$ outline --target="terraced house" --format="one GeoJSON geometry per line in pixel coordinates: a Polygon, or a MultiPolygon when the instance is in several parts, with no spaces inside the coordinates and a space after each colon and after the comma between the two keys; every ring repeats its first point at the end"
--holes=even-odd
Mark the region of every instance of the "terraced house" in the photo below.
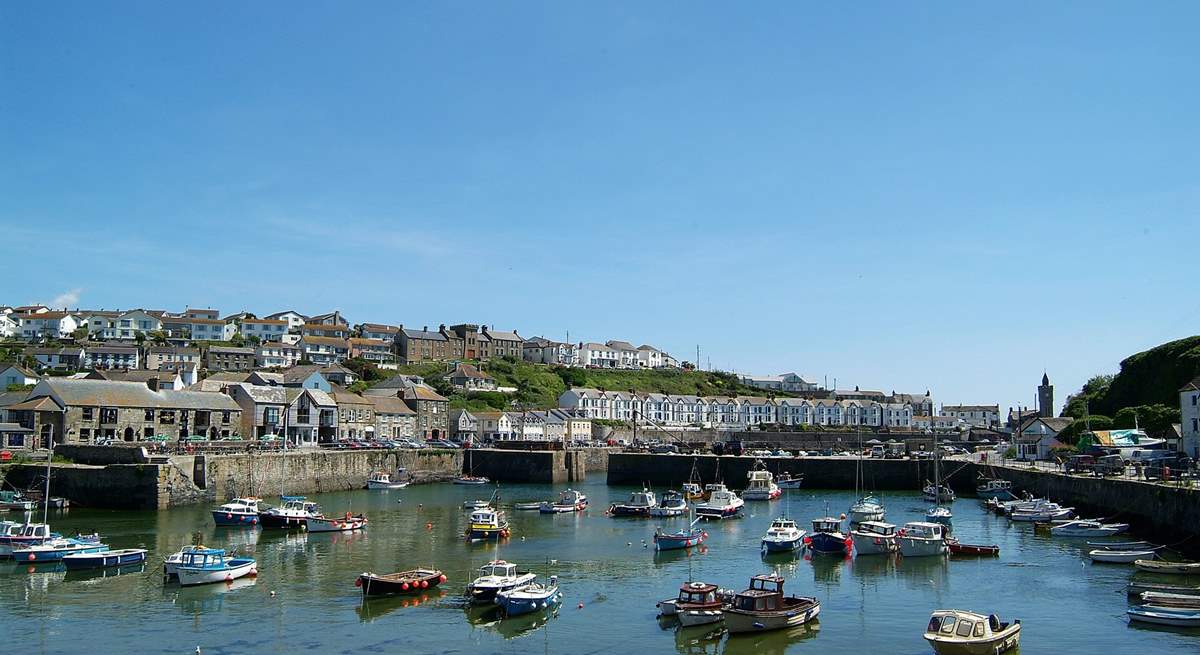
{"type": "Polygon", "coordinates": [[[431,333],[425,325],[421,330],[409,329],[400,326],[399,339],[399,351],[401,364],[409,364],[433,361],[446,361],[454,357],[450,341],[443,329],[431,333]]]}
{"type": "Polygon", "coordinates": [[[81,380],[52,378],[39,383],[30,392],[26,400],[9,407],[21,425],[30,429],[44,441],[52,433],[56,443],[93,443],[112,440],[135,441],[157,436],[164,436],[174,440],[193,436],[216,439],[240,434],[241,409],[230,397],[220,393],[193,391],[154,391],[140,381],[81,380]]]}

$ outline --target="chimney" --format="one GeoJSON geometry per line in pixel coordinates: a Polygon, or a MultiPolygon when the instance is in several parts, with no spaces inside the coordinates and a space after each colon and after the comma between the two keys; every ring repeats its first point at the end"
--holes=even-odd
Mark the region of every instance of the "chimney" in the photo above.
{"type": "Polygon", "coordinates": [[[147,380],[147,385],[150,390],[155,391],[159,391],[159,379],[156,377],[152,377],[147,380]]]}
{"type": "Polygon", "coordinates": [[[428,331],[428,327],[426,324],[424,327],[423,325],[422,331],[426,332],[428,331]]]}

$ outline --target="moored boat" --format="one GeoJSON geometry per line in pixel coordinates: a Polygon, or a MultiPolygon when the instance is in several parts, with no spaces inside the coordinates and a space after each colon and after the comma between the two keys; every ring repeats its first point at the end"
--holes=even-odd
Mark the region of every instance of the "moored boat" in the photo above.
{"type": "Polygon", "coordinates": [[[457,477],[453,480],[453,484],[458,485],[484,485],[489,483],[490,481],[487,477],[468,475],[464,475],[457,477]]]}
{"type": "Polygon", "coordinates": [[[74,553],[65,555],[62,560],[67,570],[78,570],[119,566],[144,562],[147,554],[147,549],[134,548],[126,549],[100,551],[91,553],[74,553]]]}
{"type": "Polygon", "coordinates": [[[744,501],[734,492],[728,489],[723,485],[715,485],[705,502],[696,505],[695,510],[698,517],[717,520],[731,518],[740,518],[744,507],[744,501]]]}
{"type": "Polygon", "coordinates": [[[611,516],[625,516],[646,517],[650,516],[650,510],[658,505],[657,499],[653,491],[646,489],[630,493],[629,500],[625,503],[616,503],[611,505],[608,512],[611,516]]]}
{"type": "Polygon", "coordinates": [[[1138,560],[1147,560],[1156,558],[1156,552],[1153,550],[1121,550],[1095,549],[1088,552],[1088,555],[1093,562],[1116,563],[1132,563],[1138,560]]]}
{"type": "Polygon", "coordinates": [[[479,576],[467,585],[467,593],[469,600],[473,603],[482,604],[493,603],[497,593],[532,583],[536,578],[536,574],[526,571],[519,571],[516,564],[501,560],[493,560],[479,568],[479,576]]]}
{"type": "Polygon", "coordinates": [[[926,522],[909,522],[896,534],[900,553],[905,557],[941,556],[949,552],[945,539],[945,526],[938,523],[926,522]]]}
{"type": "Polygon", "coordinates": [[[936,484],[931,482],[927,482],[922,491],[923,497],[926,501],[938,503],[941,502],[953,502],[956,498],[955,492],[948,486],[942,483],[936,484]]]}
{"type": "Polygon", "coordinates": [[[776,575],[756,575],[751,578],[749,587],[735,596],[730,607],[724,610],[725,626],[731,634],[775,630],[802,625],[817,618],[820,612],[820,601],[814,597],[790,597],[784,595],[784,579],[776,575]]]}
{"type": "Polygon", "coordinates": [[[1184,575],[1200,575],[1200,562],[1188,562],[1156,561],[1152,558],[1148,559],[1139,559],[1134,561],[1134,565],[1137,569],[1148,572],[1165,574],[1184,575]]]}
{"type": "Polygon", "coordinates": [[[1115,535],[1127,531],[1130,526],[1126,523],[1103,523],[1097,520],[1070,520],[1050,527],[1050,533],[1055,536],[1072,537],[1098,537],[1115,535]]]}
{"type": "Polygon", "coordinates": [[[1134,621],[1177,627],[1200,627],[1200,609],[1180,608],[1170,608],[1155,606],[1143,606],[1130,607],[1127,612],[1130,619],[1134,621]]]}
{"type": "Polygon", "coordinates": [[[671,490],[666,492],[663,496],[658,506],[654,507],[649,510],[650,516],[658,518],[681,516],[688,513],[688,507],[686,499],[682,493],[671,490]]]}
{"type": "Polygon", "coordinates": [[[432,569],[416,569],[402,572],[387,574],[377,574],[370,572],[364,572],[356,579],[355,584],[361,591],[364,596],[374,596],[400,594],[418,594],[429,589],[436,587],[447,580],[446,576],[440,570],[432,569]]]}
{"type": "Polygon", "coordinates": [[[1176,594],[1183,595],[1200,596],[1200,585],[1173,585],[1167,584],[1132,581],[1127,585],[1127,593],[1133,597],[1145,592],[1150,592],[1176,594]]]}
{"type": "Polygon", "coordinates": [[[1000,552],[999,545],[968,544],[964,544],[953,538],[947,537],[946,540],[947,546],[951,555],[968,556],[998,556],[1000,552]]]}
{"type": "Polygon", "coordinates": [[[852,540],[841,531],[841,519],[827,516],[812,520],[812,534],[805,538],[805,542],[816,554],[847,554],[853,546],[852,540]]]}
{"type": "Polygon", "coordinates": [[[222,582],[229,582],[245,576],[257,576],[256,561],[251,558],[235,558],[227,557],[224,550],[196,548],[184,552],[181,563],[176,567],[176,574],[181,586],[189,586],[222,582]]]}
{"type": "Polygon", "coordinates": [[[761,542],[761,550],[765,553],[793,552],[803,548],[806,531],[798,527],[794,520],[784,517],[780,517],[773,520],[761,542]]]}
{"type": "Polygon", "coordinates": [[[1139,597],[1143,604],[1158,606],[1191,608],[1200,610],[1200,595],[1157,592],[1153,591],[1147,591],[1139,594],[1139,597]]]}
{"type": "Polygon", "coordinates": [[[588,499],[586,495],[579,491],[569,488],[560,492],[559,499],[552,503],[548,501],[544,502],[539,505],[539,509],[541,513],[559,513],[578,512],[587,508],[588,504],[588,499]]]}
{"type": "Polygon", "coordinates": [[[659,601],[656,605],[659,611],[660,616],[677,616],[680,611],[692,609],[709,610],[720,610],[722,606],[722,600],[719,595],[718,585],[701,582],[689,582],[680,586],[678,593],[676,597],[659,601]]]}
{"type": "Polygon", "coordinates": [[[1154,550],[1162,547],[1161,546],[1145,541],[1110,542],[1102,541],[1087,541],[1086,545],[1092,548],[1108,550],[1154,550]]]}
{"type": "Polygon", "coordinates": [[[498,592],[495,598],[495,602],[506,616],[517,616],[551,608],[561,604],[563,596],[559,588],[557,576],[551,576],[548,584],[533,582],[511,589],[498,592]]]}
{"type": "Polygon", "coordinates": [[[872,555],[885,555],[897,552],[899,547],[897,542],[896,527],[892,524],[875,521],[860,522],[850,530],[850,535],[855,553],[859,556],[872,555]]]}
{"type": "Polygon", "coordinates": [[[367,488],[373,490],[388,490],[405,488],[409,484],[407,480],[403,479],[403,469],[399,469],[396,476],[386,471],[377,471],[372,473],[369,477],[366,484],[367,488]]]}
{"type": "Polygon", "coordinates": [[[466,530],[466,540],[471,541],[497,540],[510,536],[510,527],[504,513],[488,506],[476,510],[471,513],[469,519],[469,524],[466,530]]]}
{"type": "Polygon", "coordinates": [[[853,504],[849,508],[848,515],[851,523],[854,524],[866,522],[875,522],[882,521],[886,514],[885,509],[881,502],[874,495],[868,495],[860,498],[853,504]]]}
{"type": "Polygon", "coordinates": [[[1001,501],[1015,500],[1017,497],[1013,490],[1013,485],[1011,481],[999,479],[985,479],[980,480],[976,488],[976,493],[980,498],[1001,501]]]}
{"type": "Polygon", "coordinates": [[[938,505],[930,508],[926,511],[926,520],[929,522],[938,523],[947,526],[951,525],[953,516],[951,510],[946,507],[938,505]]]}
{"type": "Polygon", "coordinates": [[[1016,649],[1019,645],[1021,625],[1020,620],[1004,623],[994,614],[987,616],[963,610],[936,610],[932,615],[926,629],[924,637],[937,655],[996,655],[1016,649]]]}
{"type": "Polygon", "coordinates": [[[327,532],[351,532],[366,529],[369,520],[361,514],[356,515],[346,512],[342,517],[310,517],[305,520],[305,530],[312,533],[327,532]]]}
{"type": "Polygon", "coordinates": [[[8,526],[7,532],[0,535],[0,558],[12,557],[14,549],[28,547],[41,544],[52,539],[62,538],[59,534],[52,532],[49,525],[45,523],[13,523],[8,526]]]}
{"type": "Polygon", "coordinates": [[[27,512],[32,511],[35,507],[35,502],[16,491],[8,490],[2,490],[0,493],[0,512],[14,511],[23,512],[27,512]]]}
{"type": "Polygon", "coordinates": [[[260,499],[255,497],[240,497],[219,506],[212,511],[213,519],[217,526],[253,526],[259,523],[259,505],[260,499]]]}
{"type": "Polygon", "coordinates": [[[85,542],[67,538],[56,538],[41,543],[13,549],[13,557],[16,561],[26,563],[41,563],[61,561],[65,557],[72,554],[78,554],[95,553],[109,550],[107,545],[91,542],[85,542]]]}
{"type": "Polygon", "coordinates": [[[303,496],[281,496],[282,506],[274,507],[258,512],[259,523],[263,528],[280,529],[302,529],[306,527],[306,519],[311,518],[318,518],[322,516],[317,503],[308,500],[303,496]]]}
{"type": "Polygon", "coordinates": [[[527,502],[514,502],[511,508],[516,511],[540,511],[544,505],[549,505],[548,501],[543,502],[537,501],[531,501],[527,502]]]}
{"type": "Polygon", "coordinates": [[[779,498],[782,493],[779,487],[775,484],[773,474],[767,470],[761,460],[756,460],[754,468],[747,474],[747,486],[741,494],[741,499],[750,501],[771,500],[779,498]]]}
{"type": "Polygon", "coordinates": [[[689,528],[674,532],[665,532],[661,527],[657,528],[653,538],[656,551],[674,550],[688,548],[701,544],[708,538],[708,534],[703,529],[695,527],[695,520],[689,528]]]}
{"type": "Polygon", "coordinates": [[[783,472],[776,478],[775,483],[779,488],[784,490],[801,488],[803,481],[803,473],[794,475],[788,472],[783,472]]]}

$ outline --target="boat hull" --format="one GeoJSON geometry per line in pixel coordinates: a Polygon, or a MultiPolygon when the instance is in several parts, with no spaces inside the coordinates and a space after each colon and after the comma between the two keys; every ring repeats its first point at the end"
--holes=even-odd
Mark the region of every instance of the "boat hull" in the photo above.
{"type": "Polygon", "coordinates": [[[857,509],[853,507],[847,512],[851,523],[878,522],[882,521],[885,517],[886,512],[882,507],[857,509]]]}
{"type": "Polygon", "coordinates": [[[1127,609],[1127,613],[1130,619],[1134,621],[1177,627],[1200,627],[1200,610],[1193,610],[1173,611],[1167,608],[1148,606],[1138,606],[1127,609]]]}
{"type": "Polygon", "coordinates": [[[820,607],[819,603],[814,602],[803,607],[794,609],[770,612],[749,612],[733,609],[727,610],[723,613],[726,627],[731,634],[777,630],[803,625],[817,618],[820,612],[820,607]]]}
{"type": "Polygon", "coordinates": [[[844,554],[848,552],[849,548],[846,542],[847,538],[845,536],[819,532],[812,534],[810,544],[811,549],[816,553],[821,554],[844,554]]]}
{"type": "Polygon", "coordinates": [[[529,587],[522,587],[517,589],[497,594],[496,603],[504,614],[510,617],[533,613],[560,605],[562,601],[562,594],[556,586],[543,591],[533,592],[528,591],[529,587]]]}
{"type": "Polygon", "coordinates": [[[709,625],[723,621],[724,617],[724,613],[720,610],[684,610],[675,614],[680,623],[684,627],[692,627],[704,625],[709,625]]]}
{"type": "Polygon", "coordinates": [[[409,483],[403,482],[388,482],[370,481],[367,482],[367,488],[370,490],[384,490],[401,489],[407,487],[409,483]]]}
{"type": "Polygon", "coordinates": [[[268,528],[273,529],[305,529],[307,518],[320,518],[314,515],[285,515],[267,511],[259,514],[259,523],[264,529],[268,528]]]}
{"type": "Polygon", "coordinates": [[[1100,550],[1091,550],[1089,556],[1093,562],[1112,563],[1122,563],[1127,564],[1132,563],[1140,559],[1151,559],[1156,556],[1155,551],[1144,550],[1140,551],[1122,551],[1100,550]]]}
{"type": "Polygon", "coordinates": [[[724,507],[711,507],[703,505],[696,506],[696,513],[697,517],[709,520],[721,520],[741,517],[744,505],[739,505],[724,507]]]}
{"type": "Polygon", "coordinates": [[[180,566],[175,569],[181,586],[192,586],[232,581],[247,576],[256,576],[256,560],[239,558],[228,561],[224,568],[204,568],[180,566]]]}
{"type": "Polygon", "coordinates": [[[898,549],[895,536],[889,536],[867,533],[853,533],[852,531],[851,536],[855,553],[860,556],[877,555],[885,555],[895,553],[898,549]]]}
{"type": "Polygon", "coordinates": [[[394,580],[368,573],[361,574],[356,581],[356,586],[360,587],[363,596],[407,595],[418,594],[434,588],[441,584],[445,577],[441,571],[422,571],[411,579],[401,580],[394,580]]]}
{"type": "Polygon", "coordinates": [[[943,539],[928,539],[905,536],[897,537],[899,551],[903,557],[923,557],[942,556],[948,554],[948,547],[943,539]]]}
{"type": "Polygon", "coordinates": [[[1018,623],[1014,628],[1008,629],[987,639],[968,641],[954,640],[928,635],[924,636],[933,650],[938,655],[995,655],[1013,650],[1019,646],[1020,630],[1018,623]]]}
{"type": "Polygon", "coordinates": [[[510,534],[508,526],[471,526],[466,533],[467,540],[472,541],[482,541],[497,540],[507,538],[510,534]]]}
{"type": "Polygon", "coordinates": [[[764,490],[758,489],[752,490],[748,489],[741,493],[741,499],[748,501],[766,501],[778,499],[782,494],[781,490],[777,487],[769,490],[764,490]]]}
{"type": "Polygon", "coordinates": [[[367,525],[367,520],[363,517],[338,518],[318,518],[314,517],[306,519],[305,524],[305,530],[312,533],[329,532],[351,532],[365,529],[367,525]]]}
{"type": "Polygon", "coordinates": [[[1175,562],[1157,561],[1150,559],[1140,559],[1134,561],[1134,566],[1139,570],[1152,573],[1179,575],[1200,575],[1200,563],[1183,563],[1175,562]]]}
{"type": "Polygon", "coordinates": [[[69,570],[79,570],[112,567],[145,562],[147,553],[146,549],[126,549],[117,551],[103,551],[95,553],[81,553],[71,554],[63,557],[64,566],[69,570]]]}
{"type": "Polygon", "coordinates": [[[799,535],[792,539],[773,539],[763,538],[761,545],[762,551],[766,553],[777,553],[794,552],[803,548],[803,539],[804,535],[799,535]]]}
{"type": "Polygon", "coordinates": [[[659,551],[682,549],[693,547],[702,544],[707,537],[707,533],[699,532],[701,533],[686,535],[655,535],[654,539],[655,549],[659,551]]]}
{"type": "Polygon", "coordinates": [[[109,550],[108,546],[101,544],[76,544],[71,546],[48,548],[43,549],[42,545],[23,549],[17,549],[13,551],[13,557],[17,562],[40,563],[61,561],[65,556],[73,554],[85,554],[96,553],[109,550]]]}
{"type": "Polygon", "coordinates": [[[228,512],[217,509],[212,511],[213,520],[217,526],[228,527],[238,526],[245,527],[256,526],[259,522],[259,516],[258,512],[228,512]]]}

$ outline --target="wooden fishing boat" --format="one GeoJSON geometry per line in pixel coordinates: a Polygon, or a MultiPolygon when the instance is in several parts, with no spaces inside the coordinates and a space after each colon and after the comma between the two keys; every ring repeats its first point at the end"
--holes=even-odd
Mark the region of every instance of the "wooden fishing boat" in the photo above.
{"type": "Polygon", "coordinates": [[[490,481],[487,477],[467,475],[457,477],[453,480],[453,484],[458,485],[484,485],[489,483],[490,481]]]}
{"type": "Polygon", "coordinates": [[[1170,608],[1154,606],[1136,606],[1128,609],[1127,614],[1131,620],[1148,623],[1178,627],[1200,627],[1200,610],[1195,610],[1183,608],[1170,608]]]}
{"type": "Polygon", "coordinates": [[[1200,575],[1200,562],[1186,562],[1156,561],[1152,558],[1150,559],[1139,559],[1134,561],[1134,566],[1139,570],[1156,573],[1180,575],[1200,575]]]}
{"type": "Polygon", "coordinates": [[[364,571],[355,581],[355,585],[360,588],[363,596],[375,596],[399,594],[418,594],[429,589],[436,587],[447,580],[446,576],[440,570],[430,569],[416,569],[407,571],[382,575],[364,571]]]}
{"type": "Polygon", "coordinates": [[[1001,622],[995,614],[987,616],[963,610],[936,610],[932,615],[923,636],[938,655],[996,655],[1015,649],[1019,646],[1021,624],[1018,619],[1008,623],[1001,622]]]}
{"type": "Polygon", "coordinates": [[[1148,560],[1153,559],[1157,556],[1154,550],[1135,550],[1131,551],[1119,550],[1095,549],[1087,553],[1093,562],[1116,563],[1132,563],[1138,560],[1148,560]]]}
{"type": "Polygon", "coordinates": [[[1138,595],[1143,604],[1156,606],[1190,608],[1200,610],[1200,595],[1195,595],[1157,592],[1151,591],[1146,591],[1138,595]]]}
{"type": "Polygon", "coordinates": [[[820,612],[820,601],[814,597],[789,597],[784,595],[784,579],[776,575],[756,575],[751,578],[749,587],[735,596],[731,606],[724,611],[725,624],[731,634],[782,629],[802,625],[816,618],[820,612]]]}
{"type": "Polygon", "coordinates": [[[999,545],[963,544],[956,539],[948,536],[945,541],[952,555],[967,556],[998,556],[1000,552],[999,545]]]}
{"type": "Polygon", "coordinates": [[[557,576],[551,576],[548,584],[542,584],[535,582],[511,589],[498,592],[495,599],[496,604],[506,616],[512,617],[527,614],[554,607],[562,603],[563,595],[559,589],[557,576]]]}
{"type": "Polygon", "coordinates": [[[1175,585],[1134,581],[1128,584],[1127,589],[1128,596],[1137,596],[1145,592],[1153,592],[1196,596],[1200,596],[1200,585],[1175,585]]]}
{"type": "Polygon", "coordinates": [[[841,531],[841,519],[828,516],[812,520],[812,533],[801,540],[810,547],[815,554],[832,554],[843,555],[849,552],[853,545],[853,540],[841,531]]]}
{"type": "Polygon", "coordinates": [[[695,527],[695,520],[688,529],[670,533],[663,531],[661,527],[657,528],[653,538],[656,551],[672,550],[689,548],[703,543],[709,536],[703,529],[695,527]]]}
{"type": "Polygon", "coordinates": [[[681,585],[677,597],[660,601],[657,605],[661,616],[675,617],[685,627],[713,624],[723,620],[723,609],[727,596],[716,585],[700,582],[690,582],[681,585]]]}
{"type": "Polygon", "coordinates": [[[356,516],[347,511],[342,517],[308,517],[305,522],[305,529],[309,532],[315,533],[322,532],[351,532],[366,529],[368,521],[366,517],[360,514],[356,516]]]}
{"type": "Polygon", "coordinates": [[[110,550],[91,553],[75,553],[66,555],[61,559],[68,570],[78,570],[119,566],[144,562],[147,554],[147,549],[134,548],[130,549],[110,550]]]}

